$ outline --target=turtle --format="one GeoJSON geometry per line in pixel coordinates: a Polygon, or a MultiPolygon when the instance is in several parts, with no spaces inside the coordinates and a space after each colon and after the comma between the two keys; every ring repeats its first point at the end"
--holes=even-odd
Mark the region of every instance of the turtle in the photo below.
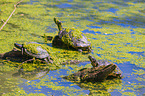
{"type": "Polygon", "coordinates": [[[33,57],[33,59],[26,60],[25,62],[29,61],[34,60],[34,58],[42,60],[47,62],[47,64],[52,63],[53,63],[53,61],[49,54],[44,47],[40,44],[36,42],[29,42],[22,44],[14,43],[14,46],[22,51],[22,56],[24,54],[28,56],[33,57]]]}
{"type": "Polygon", "coordinates": [[[92,68],[83,68],[79,70],[79,71],[68,76],[62,77],[65,79],[67,79],[71,81],[75,81],[86,82],[101,82],[105,80],[108,76],[108,74],[112,73],[115,69],[116,67],[116,65],[112,64],[105,66],[94,67],[92,68]]]}
{"type": "Polygon", "coordinates": [[[100,66],[104,67],[112,64],[116,66],[115,70],[111,73],[108,75],[108,79],[111,78],[122,78],[121,73],[122,73],[118,66],[115,64],[113,64],[113,63],[106,60],[95,60],[97,59],[90,55],[87,57],[90,59],[91,63],[92,66],[95,67],[100,67],[100,66]]]}
{"type": "Polygon", "coordinates": [[[62,25],[61,21],[56,18],[54,18],[54,21],[55,23],[58,27],[59,33],[58,31],[58,36],[62,42],[68,46],[69,48],[70,46],[77,50],[81,52],[84,51],[92,52],[91,51],[91,44],[88,40],[86,36],[84,36],[82,32],[80,30],[73,28],[63,28],[62,25]]]}
{"type": "Polygon", "coordinates": [[[78,72],[71,74],[68,76],[62,77],[65,79],[67,79],[71,81],[75,81],[86,82],[101,82],[107,79],[120,78],[121,76],[121,74],[116,72],[115,70],[116,70],[118,66],[116,64],[110,63],[104,60],[101,60],[97,61],[93,56],[89,55],[88,58],[90,59],[91,63],[93,66],[94,67],[88,68],[83,68],[78,71],[78,72]]]}

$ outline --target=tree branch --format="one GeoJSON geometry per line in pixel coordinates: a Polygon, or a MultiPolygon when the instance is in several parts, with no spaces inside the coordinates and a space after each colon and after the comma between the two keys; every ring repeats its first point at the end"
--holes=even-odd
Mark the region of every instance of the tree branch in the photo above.
{"type": "Polygon", "coordinates": [[[10,15],[8,19],[7,19],[5,23],[4,21],[4,23],[0,29],[0,32],[2,30],[5,25],[6,25],[8,21],[15,11],[17,7],[17,5],[23,1],[23,0],[20,1],[16,3],[18,4],[14,5],[15,9],[13,11],[10,15]]]}

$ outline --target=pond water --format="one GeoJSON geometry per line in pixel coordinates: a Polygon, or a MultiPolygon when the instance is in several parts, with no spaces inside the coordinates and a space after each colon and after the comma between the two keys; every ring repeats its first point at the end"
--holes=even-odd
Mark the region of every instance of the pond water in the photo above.
{"type": "MultiPolygon", "coordinates": [[[[7,58],[0,61],[0,95],[5,96],[25,96],[29,95],[34,96],[47,96],[52,95],[56,96],[63,95],[83,95],[120,96],[141,96],[145,95],[145,38],[145,5],[144,0],[118,0],[120,1],[112,0],[24,0],[17,6],[16,10],[8,22],[0,32],[0,53],[10,52],[14,47],[15,42],[22,44],[22,43],[31,41],[40,43],[49,48],[51,51],[50,55],[56,59],[54,61],[59,68],[54,65],[37,64],[33,63],[27,63],[23,64],[21,68],[17,67],[22,63],[20,62],[12,61],[7,58]],[[123,78],[119,79],[107,80],[103,82],[99,82],[93,83],[89,82],[87,83],[71,82],[62,78],[63,77],[71,74],[85,67],[87,68],[92,67],[88,58],[86,56],[91,55],[97,59],[101,59],[110,61],[118,65],[118,66],[122,72],[123,78]],[[65,49],[61,48],[56,48],[52,47],[52,41],[45,42],[45,39],[41,37],[45,35],[50,36],[54,36],[58,34],[58,30],[53,20],[54,16],[55,17],[62,21],[64,27],[73,27],[83,32],[86,37],[90,40],[93,52],[89,54],[81,54],[75,51],[65,49]],[[60,62],[70,59],[68,60],[74,59],[81,60],[85,61],[74,65],[70,64],[64,65],[60,65],[60,62]]],[[[1,18],[0,27],[7,20],[11,13],[14,9],[14,5],[20,0],[2,0],[0,3],[0,14],[1,18]]]]}

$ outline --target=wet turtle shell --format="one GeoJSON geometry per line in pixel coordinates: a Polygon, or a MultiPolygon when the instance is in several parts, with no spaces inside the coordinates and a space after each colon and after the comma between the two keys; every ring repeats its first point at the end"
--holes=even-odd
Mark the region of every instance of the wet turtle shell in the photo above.
{"type": "Polygon", "coordinates": [[[46,52],[45,48],[42,47],[44,46],[40,46],[42,45],[36,42],[27,42],[29,43],[21,44],[23,45],[16,43],[14,45],[15,47],[21,49],[22,51],[22,55],[23,53],[29,56],[34,57],[39,59],[43,59],[48,63],[48,61],[50,62],[52,63],[52,60],[49,58],[51,58],[47,51],[46,52]],[[48,60],[47,62],[47,58],[48,60]]]}
{"type": "MultiPolygon", "coordinates": [[[[93,56],[89,55],[88,57],[90,60],[93,67],[101,67],[99,66],[103,67],[107,66],[111,64],[114,64],[110,62],[105,60],[96,60],[93,56]]],[[[121,74],[122,73],[118,66],[115,64],[113,65],[116,65],[116,69],[110,74],[108,75],[108,79],[111,78],[121,78],[122,77],[121,74]]]]}
{"type": "Polygon", "coordinates": [[[80,51],[84,50],[91,51],[91,44],[83,34],[82,32],[77,29],[71,28],[63,28],[62,25],[61,21],[57,20],[59,19],[54,18],[54,21],[58,27],[59,31],[58,35],[59,37],[62,41],[63,42],[68,46],[70,46],[80,51]]]}

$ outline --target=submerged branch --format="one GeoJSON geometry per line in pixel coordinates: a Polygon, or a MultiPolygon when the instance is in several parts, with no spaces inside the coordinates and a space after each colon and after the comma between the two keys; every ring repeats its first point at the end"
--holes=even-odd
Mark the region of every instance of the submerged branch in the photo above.
{"type": "Polygon", "coordinates": [[[10,15],[8,19],[7,19],[5,23],[4,21],[4,23],[0,29],[0,32],[2,30],[5,25],[6,25],[8,21],[15,11],[17,7],[17,5],[23,1],[23,0],[20,1],[16,3],[18,4],[14,5],[15,9],[13,11],[10,15]]]}

